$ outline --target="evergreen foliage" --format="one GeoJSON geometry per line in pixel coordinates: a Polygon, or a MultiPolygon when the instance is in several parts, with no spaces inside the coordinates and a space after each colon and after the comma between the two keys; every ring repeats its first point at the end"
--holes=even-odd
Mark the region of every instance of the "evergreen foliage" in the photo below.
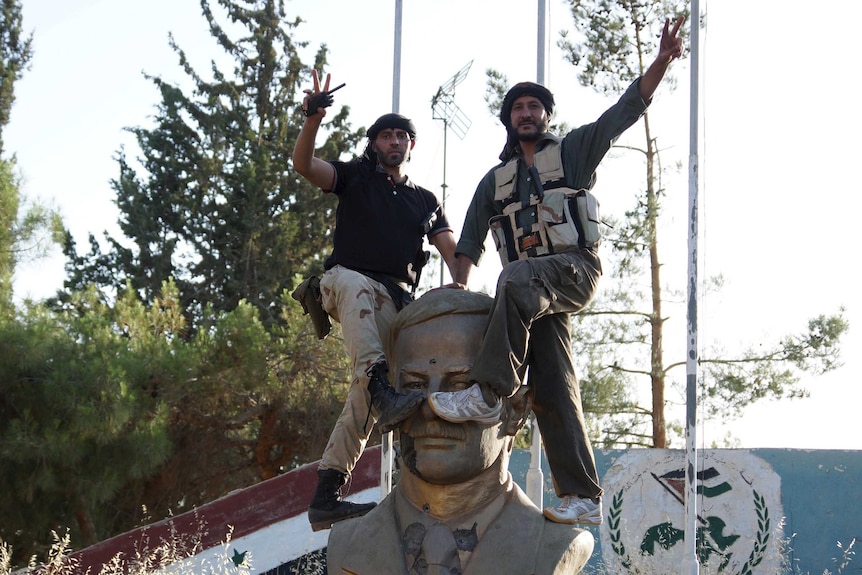
{"type": "MultiPolygon", "coordinates": [[[[70,235],[66,233],[67,277],[64,291],[45,304],[29,303],[0,317],[0,486],[0,538],[13,546],[17,565],[33,554],[46,555],[53,533],[70,529],[71,547],[79,548],[192,507],[318,458],[342,406],[350,371],[337,326],[326,340],[319,341],[288,291],[307,274],[320,272],[329,248],[335,201],[294,173],[289,159],[301,122],[298,91],[313,69],[301,61],[292,33],[302,20],[289,18],[278,0],[202,1],[203,14],[215,40],[234,64],[230,75],[213,63],[210,80],[201,77],[171,38],[189,86],[173,85],[150,75],[161,97],[153,128],[132,127],[142,154],[134,161],[122,150],[117,154],[119,176],[114,182],[123,237],[107,237],[104,248],[91,234],[89,252],[80,256],[70,235]],[[222,27],[212,7],[229,23],[222,27]]],[[[332,130],[319,155],[338,158],[353,149],[361,136],[350,128],[347,108],[341,108],[327,125],[332,130]]],[[[10,165],[2,180],[3,222],[13,221],[15,183],[10,165]]],[[[326,48],[318,50],[313,66],[321,70],[326,65],[326,48]]],[[[3,259],[3,273],[15,269],[3,259]]]]}
{"type": "MultiPolygon", "coordinates": [[[[185,52],[171,38],[170,42],[191,88],[166,82],[159,77],[149,75],[161,97],[153,128],[131,127],[141,151],[138,168],[122,149],[117,155],[120,176],[113,182],[123,238],[106,237],[106,252],[91,236],[89,254],[78,256],[73,238],[67,238],[68,274],[65,297],[91,283],[115,291],[128,281],[147,303],[153,301],[162,282],[171,277],[177,285],[191,334],[197,329],[205,306],[229,312],[243,299],[259,310],[264,326],[271,327],[281,315],[281,296],[296,274],[319,272],[332,243],[328,231],[334,218],[335,200],[312,186],[294,172],[289,160],[301,123],[299,88],[308,80],[311,67],[302,63],[297,51],[306,44],[293,41],[292,33],[302,20],[289,21],[282,2],[275,0],[218,1],[230,25],[221,25],[208,0],[200,2],[211,33],[234,67],[228,74],[213,61],[209,79],[194,69],[185,52]]],[[[326,124],[331,133],[320,155],[336,159],[352,150],[360,139],[360,131],[352,131],[345,106],[326,124]]],[[[320,48],[313,65],[319,69],[326,65],[326,48],[320,48]]]]}
{"type": "MultiPolygon", "coordinates": [[[[602,250],[605,261],[605,277],[600,295],[575,321],[574,354],[582,361],[581,382],[585,410],[594,413],[595,444],[606,448],[626,446],[668,447],[668,431],[678,437],[684,432],[680,424],[666,421],[665,413],[667,385],[684,390],[684,359],[669,362],[664,356],[664,330],[668,317],[662,306],[676,294],[662,282],[659,234],[665,192],[660,154],[647,111],[642,123],[643,147],[630,149],[644,156],[645,182],[624,220],[613,223],[602,250]],[[640,405],[636,382],[649,378],[651,406],[640,405]],[[667,379],[673,370],[681,376],[677,379],[667,379]]],[[[780,342],[758,344],[751,349],[729,353],[714,347],[699,358],[702,370],[698,402],[702,416],[719,419],[738,418],[744,407],[758,400],[803,397],[808,393],[800,384],[802,373],[822,373],[840,365],[840,338],[848,328],[841,309],[838,314],[811,319],[807,331],[787,336],[780,342]]],[[[581,36],[574,40],[563,34],[559,43],[569,62],[578,68],[580,83],[604,94],[616,95],[645,71],[656,52],[663,20],[683,13],[689,21],[688,5],[674,0],[568,0],[575,28],[581,36]]],[[[722,278],[708,278],[703,285],[720,285],[722,278]]],[[[669,75],[664,81],[673,88],[674,78],[669,75]]]]}
{"type": "MultiPolygon", "coordinates": [[[[577,363],[584,411],[590,414],[588,421],[592,443],[603,448],[670,446],[668,436],[681,437],[684,431],[680,423],[666,421],[666,386],[684,389],[684,378],[668,379],[670,372],[681,373],[686,361],[666,361],[664,354],[664,328],[669,317],[662,307],[671,298],[680,296],[662,282],[659,234],[665,191],[660,153],[648,113],[638,125],[644,130],[643,146],[628,148],[644,157],[645,177],[632,207],[620,221],[609,218],[601,251],[604,273],[601,290],[586,310],[574,317],[573,353],[577,363]],[[639,382],[646,378],[650,383],[650,406],[642,405],[639,382]]],[[[738,417],[746,406],[763,399],[801,398],[809,394],[801,384],[802,373],[820,374],[840,366],[840,342],[849,327],[841,311],[810,320],[807,329],[774,343],[761,343],[731,354],[713,345],[700,359],[701,373],[699,405],[702,416],[723,420],[738,417]]],[[[567,0],[578,37],[572,38],[564,30],[558,43],[567,61],[577,68],[580,84],[615,98],[646,69],[655,54],[664,18],[687,13],[688,5],[674,0],[567,0]]],[[[497,112],[510,82],[500,71],[488,70],[485,99],[493,114],[497,112]]],[[[705,286],[720,287],[721,277],[703,280],[705,286]]],[[[569,130],[565,125],[551,126],[551,130],[562,134],[569,130]]],[[[675,79],[668,75],[663,82],[673,87],[675,79]]]]}
{"type": "Polygon", "coordinates": [[[14,157],[4,157],[3,132],[8,123],[15,98],[14,91],[15,83],[28,68],[32,55],[32,36],[25,37],[22,31],[23,22],[20,2],[16,0],[3,0],[0,16],[0,313],[13,313],[12,297],[13,289],[12,283],[16,266],[20,261],[38,260],[46,255],[52,241],[57,242],[63,235],[63,226],[59,215],[52,207],[30,201],[22,195],[14,157]]]}
{"type": "Polygon", "coordinates": [[[2,12],[0,12],[0,156],[3,152],[3,144],[2,131],[9,121],[11,109],[15,99],[14,92],[14,85],[28,67],[32,54],[32,36],[25,36],[22,29],[23,21],[21,10],[21,4],[19,0],[2,0],[2,12]]]}
{"type": "Polygon", "coordinates": [[[16,160],[0,158],[0,312],[13,314],[13,280],[16,268],[19,263],[38,260],[44,258],[52,246],[61,244],[65,231],[60,215],[52,206],[30,200],[21,194],[19,180],[15,172],[16,160]]]}
{"type": "Polygon", "coordinates": [[[232,312],[204,311],[198,335],[190,342],[183,337],[186,322],[176,286],[167,281],[153,303],[146,305],[129,288],[111,305],[94,286],[73,295],[63,313],[35,304],[20,318],[0,318],[0,339],[6,352],[0,356],[0,497],[0,539],[12,544],[22,559],[48,549],[50,533],[70,527],[73,547],[81,548],[150,521],[181,512],[319,457],[342,403],[343,386],[338,379],[347,371],[342,345],[334,336],[320,343],[311,332],[309,321],[298,314],[286,314],[273,333],[265,329],[254,307],[242,301],[232,312]]]}

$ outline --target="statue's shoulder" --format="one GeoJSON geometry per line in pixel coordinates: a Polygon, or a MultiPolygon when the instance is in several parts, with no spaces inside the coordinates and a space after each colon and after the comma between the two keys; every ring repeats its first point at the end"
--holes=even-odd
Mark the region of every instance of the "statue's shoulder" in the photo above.
{"type": "Polygon", "coordinates": [[[379,505],[363,516],[334,523],[330,530],[327,548],[327,565],[332,568],[329,573],[340,573],[336,569],[349,563],[363,566],[362,572],[374,573],[381,566],[376,563],[393,561],[392,557],[400,557],[400,554],[393,554],[392,549],[386,549],[383,554],[389,557],[380,557],[381,546],[374,543],[381,541],[400,541],[397,532],[397,526],[394,514],[394,496],[391,492],[379,505]]]}
{"type": "Polygon", "coordinates": [[[509,513],[518,515],[520,520],[516,522],[519,529],[530,533],[529,540],[534,541],[535,573],[546,575],[572,575],[580,572],[592,554],[594,546],[594,538],[591,532],[573,525],[556,523],[546,519],[542,513],[516,484],[509,503],[509,513]]]}
{"type": "Polygon", "coordinates": [[[594,548],[594,536],[588,531],[573,525],[559,524],[545,519],[543,531],[543,536],[540,540],[540,549],[537,555],[540,565],[537,565],[537,573],[547,573],[556,575],[573,574],[579,573],[591,556],[594,548]],[[542,560],[547,560],[547,565],[541,565],[542,560]]]}

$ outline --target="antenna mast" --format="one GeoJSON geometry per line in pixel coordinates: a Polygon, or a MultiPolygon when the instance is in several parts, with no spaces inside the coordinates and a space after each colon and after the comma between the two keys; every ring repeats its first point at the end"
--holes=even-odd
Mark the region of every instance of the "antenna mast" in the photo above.
{"type": "MultiPolygon", "coordinates": [[[[446,173],[447,161],[447,134],[450,128],[461,140],[463,140],[472,123],[454,102],[455,89],[466,77],[474,61],[471,60],[444,84],[440,86],[431,101],[433,119],[444,121],[444,146],[442,196],[442,205],[445,206],[447,193],[446,173]]],[[[444,284],[445,261],[441,257],[440,278],[440,286],[444,284]]]]}

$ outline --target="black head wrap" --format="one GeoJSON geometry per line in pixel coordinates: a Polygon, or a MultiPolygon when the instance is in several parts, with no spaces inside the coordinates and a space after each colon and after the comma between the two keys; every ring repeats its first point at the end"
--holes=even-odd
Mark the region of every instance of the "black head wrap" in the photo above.
{"type": "Polygon", "coordinates": [[[385,129],[400,129],[405,131],[410,135],[411,139],[415,139],[416,135],[416,130],[414,125],[411,120],[397,113],[390,113],[384,115],[377,119],[367,131],[367,136],[369,140],[374,140],[381,131],[385,129]]]}
{"type": "Polygon", "coordinates": [[[511,113],[514,102],[519,98],[525,96],[532,96],[538,99],[543,105],[549,116],[553,113],[555,103],[553,94],[545,87],[539,84],[531,82],[522,82],[513,86],[506,94],[503,100],[500,111],[500,119],[507,130],[507,142],[500,156],[501,161],[508,161],[511,157],[518,143],[517,137],[512,134],[511,117],[511,113]]]}
{"type": "Polygon", "coordinates": [[[378,118],[367,131],[368,142],[363,155],[367,160],[375,161],[374,153],[371,148],[371,144],[382,130],[387,129],[398,129],[403,130],[409,134],[411,140],[415,140],[416,136],[416,129],[411,120],[397,113],[388,113],[378,118]]]}
{"type": "Polygon", "coordinates": [[[500,111],[500,117],[501,121],[507,128],[511,128],[511,112],[514,101],[523,96],[533,96],[540,100],[549,115],[553,114],[554,105],[555,105],[553,94],[545,87],[539,84],[531,82],[521,82],[512,87],[505,96],[500,111]]]}

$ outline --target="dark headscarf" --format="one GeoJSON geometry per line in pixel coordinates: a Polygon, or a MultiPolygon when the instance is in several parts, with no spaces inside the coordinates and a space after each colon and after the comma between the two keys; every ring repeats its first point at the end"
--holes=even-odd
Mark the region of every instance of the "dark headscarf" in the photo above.
{"type": "Polygon", "coordinates": [[[531,82],[522,82],[513,86],[505,95],[500,111],[500,119],[507,131],[507,141],[503,150],[500,155],[500,159],[505,162],[509,160],[518,144],[517,136],[513,133],[511,123],[511,112],[514,102],[519,98],[525,96],[532,96],[538,99],[543,105],[548,115],[552,115],[555,104],[553,94],[545,87],[539,84],[531,82]]]}
{"type": "Polygon", "coordinates": [[[390,113],[384,115],[377,119],[367,131],[367,136],[369,140],[374,140],[381,131],[385,129],[400,129],[405,131],[410,135],[411,139],[415,139],[416,135],[416,130],[414,125],[411,120],[397,113],[390,113]]]}
{"type": "Polygon", "coordinates": [[[367,131],[368,142],[363,155],[368,159],[374,161],[375,159],[373,151],[371,149],[371,144],[382,130],[387,129],[398,129],[403,130],[410,135],[411,140],[415,140],[416,136],[416,129],[411,120],[397,113],[388,113],[378,118],[367,131]]]}

